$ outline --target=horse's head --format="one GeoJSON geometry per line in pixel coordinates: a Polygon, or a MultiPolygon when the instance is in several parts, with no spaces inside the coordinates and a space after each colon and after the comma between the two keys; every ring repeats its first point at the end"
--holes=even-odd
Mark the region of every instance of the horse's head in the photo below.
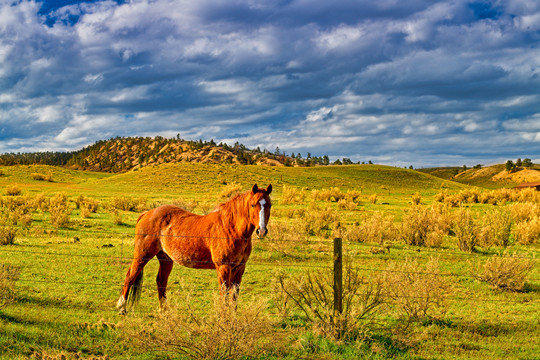
{"type": "Polygon", "coordinates": [[[269,196],[272,191],[272,185],[268,185],[267,189],[261,189],[255,184],[251,190],[249,200],[251,208],[250,209],[250,222],[256,229],[256,233],[260,238],[264,237],[268,233],[267,226],[270,217],[271,205],[271,200],[269,196]]]}

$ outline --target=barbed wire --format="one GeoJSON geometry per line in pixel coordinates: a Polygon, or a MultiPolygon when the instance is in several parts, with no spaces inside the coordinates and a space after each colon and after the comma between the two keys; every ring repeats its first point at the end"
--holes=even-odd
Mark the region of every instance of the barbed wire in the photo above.
{"type": "MultiPolygon", "coordinates": [[[[105,255],[79,254],[22,250],[16,250],[0,248],[0,252],[15,252],[47,256],[51,255],[55,256],[68,257],[72,256],[77,257],[96,258],[101,259],[114,260],[118,261],[118,264],[128,265],[135,260],[139,260],[144,262],[155,261],[161,261],[176,262],[172,259],[159,259],[156,257],[142,257],[124,258],[112,255],[109,256],[105,255]]],[[[262,262],[260,260],[252,261],[242,262],[220,262],[219,265],[232,265],[236,266],[240,265],[261,266],[268,266],[284,268],[302,268],[325,269],[331,268],[332,264],[307,264],[283,262],[284,261],[262,262]]],[[[452,277],[468,279],[476,279],[475,275],[469,275],[441,272],[412,271],[393,269],[386,269],[363,267],[358,267],[351,265],[353,269],[361,271],[376,272],[395,273],[421,275],[438,276],[452,277]]],[[[211,265],[216,265],[213,261],[190,260],[185,262],[188,264],[211,265]]],[[[528,279],[532,281],[540,281],[540,279],[528,279]]],[[[179,265],[185,265],[180,262],[179,265]]]]}
{"type": "MultiPolygon", "coordinates": [[[[17,281],[28,283],[43,283],[47,284],[51,283],[58,284],[88,286],[98,286],[109,287],[114,286],[119,289],[123,286],[123,282],[94,282],[72,281],[58,280],[36,279],[29,280],[25,279],[20,279],[17,281]]],[[[465,300],[470,301],[490,302],[497,303],[535,303],[540,302],[540,299],[533,300],[527,299],[493,299],[470,296],[443,296],[444,299],[449,300],[461,301],[465,300]]],[[[399,298],[422,299],[431,299],[431,296],[405,295],[398,295],[380,294],[379,296],[386,298],[399,298]]],[[[195,293],[201,295],[208,295],[208,293],[217,292],[214,288],[205,290],[195,289],[187,289],[191,293],[195,293]]],[[[157,287],[142,287],[146,293],[154,292],[157,287]]],[[[241,287],[242,291],[249,291],[254,289],[249,286],[247,287],[241,287]]],[[[168,285],[169,290],[174,285],[168,285]]],[[[131,286],[134,288],[137,286],[131,286]]]]}
{"type": "MultiPolygon", "coordinates": [[[[332,240],[304,239],[297,239],[277,238],[269,237],[261,239],[208,236],[173,234],[159,234],[143,233],[119,232],[103,230],[93,230],[89,231],[85,230],[53,229],[44,228],[37,228],[44,231],[63,231],[67,232],[72,231],[77,233],[94,234],[100,234],[115,235],[121,237],[123,246],[123,237],[147,236],[156,237],[176,238],[197,239],[227,240],[236,241],[262,241],[289,242],[298,244],[313,243],[319,243],[331,245],[332,240]]],[[[386,246],[379,244],[371,244],[348,240],[344,240],[345,244],[363,247],[378,248],[382,250],[391,250],[415,252],[427,252],[434,253],[438,255],[454,255],[468,257],[475,255],[486,257],[516,257],[529,259],[535,261],[539,261],[540,257],[536,257],[537,252],[532,249],[527,250],[528,253],[532,252],[534,256],[529,256],[505,254],[487,254],[479,252],[473,253],[452,250],[450,249],[438,250],[433,248],[421,247],[410,249],[392,246],[386,246]]]]}

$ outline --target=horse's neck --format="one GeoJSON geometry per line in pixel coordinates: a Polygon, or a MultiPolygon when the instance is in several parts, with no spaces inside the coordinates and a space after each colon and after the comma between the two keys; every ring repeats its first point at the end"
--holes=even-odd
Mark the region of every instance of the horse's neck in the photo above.
{"type": "Polygon", "coordinates": [[[222,218],[222,222],[226,229],[223,229],[232,235],[236,238],[250,238],[255,228],[254,226],[249,223],[249,210],[244,196],[241,195],[234,198],[222,206],[222,208],[219,212],[222,218]]]}

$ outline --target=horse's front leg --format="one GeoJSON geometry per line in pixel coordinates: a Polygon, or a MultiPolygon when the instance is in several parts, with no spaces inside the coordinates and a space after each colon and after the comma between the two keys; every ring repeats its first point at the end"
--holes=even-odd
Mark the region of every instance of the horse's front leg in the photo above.
{"type": "Polygon", "coordinates": [[[238,297],[240,289],[240,285],[242,280],[243,275],[245,271],[245,263],[244,263],[237,265],[233,270],[231,276],[231,284],[233,292],[234,300],[236,301],[238,297]]]}
{"type": "Polygon", "coordinates": [[[218,265],[220,266],[216,266],[219,286],[220,288],[220,295],[224,295],[228,293],[231,287],[231,283],[232,267],[229,265],[218,265]]]}

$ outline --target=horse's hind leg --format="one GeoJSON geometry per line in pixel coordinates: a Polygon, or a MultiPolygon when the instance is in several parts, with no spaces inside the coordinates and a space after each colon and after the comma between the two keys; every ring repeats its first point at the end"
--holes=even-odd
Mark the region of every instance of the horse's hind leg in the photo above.
{"type": "Polygon", "coordinates": [[[166,310],[166,290],[169,276],[172,270],[174,262],[172,260],[165,252],[161,251],[157,255],[160,264],[158,274],[156,279],[157,285],[158,294],[160,310],[162,311],[166,310]]]}
{"type": "Polygon", "coordinates": [[[144,266],[156,255],[156,251],[148,251],[144,252],[137,248],[136,246],[133,260],[131,265],[127,272],[124,284],[122,289],[121,294],[116,306],[120,313],[124,314],[127,312],[126,307],[128,295],[131,288],[143,270],[144,266]]]}

